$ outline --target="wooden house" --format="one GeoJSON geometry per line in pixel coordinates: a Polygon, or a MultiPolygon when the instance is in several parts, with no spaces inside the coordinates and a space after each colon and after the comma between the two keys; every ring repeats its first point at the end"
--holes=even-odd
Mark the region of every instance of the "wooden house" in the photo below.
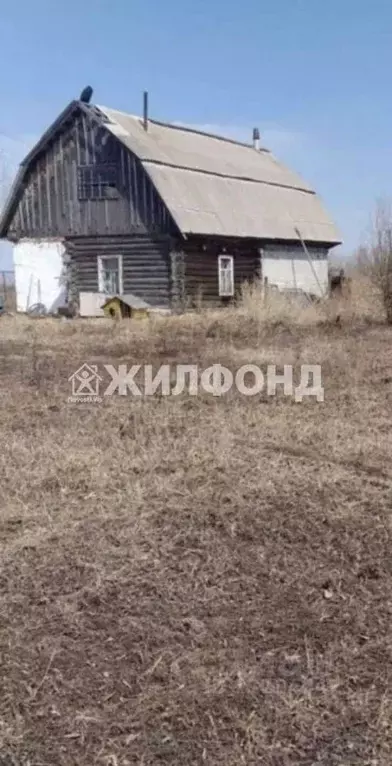
{"type": "MultiPolygon", "coordinates": [[[[109,295],[134,294],[153,308],[180,311],[197,303],[218,304],[233,300],[244,282],[261,277],[282,288],[289,287],[320,294],[328,289],[328,252],[341,239],[318,197],[309,185],[281,163],[265,148],[260,148],[257,130],[251,143],[247,144],[148,118],[146,97],[142,118],[80,100],[72,101],[44,134],[21,165],[0,222],[0,237],[14,241],[16,280],[18,289],[17,256],[19,247],[33,263],[40,283],[44,284],[52,252],[59,263],[59,248],[67,265],[70,298],[77,301],[81,315],[99,315],[109,295]]],[[[24,263],[23,279],[28,279],[28,266],[24,263]]]]}

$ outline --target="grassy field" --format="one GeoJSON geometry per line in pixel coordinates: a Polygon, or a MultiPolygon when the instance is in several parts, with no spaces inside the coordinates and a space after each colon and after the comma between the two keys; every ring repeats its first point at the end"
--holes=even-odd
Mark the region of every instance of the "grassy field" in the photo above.
{"type": "Polygon", "coordinates": [[[389,766],[392,762],[392,517],[392,329],[382,323],[376,302],[361,297],[351,303],[324,311],[293,312],[284,306],[268,311],[248,295],[239,311],[157,319],[148,323],[36,320],[4,316],[0,321],[0,430],[3,442],[0,457],[0,766],[209,766],[389,766]],[[234,389],[220,398],[202,392],[197,396],[108,397],[100,404],[69,404],[69,376],[83,362],[101,364],[223,364],[233,370],[244,364],[321,364],[326,402],[282,396],[244,396],[234,389]]]}

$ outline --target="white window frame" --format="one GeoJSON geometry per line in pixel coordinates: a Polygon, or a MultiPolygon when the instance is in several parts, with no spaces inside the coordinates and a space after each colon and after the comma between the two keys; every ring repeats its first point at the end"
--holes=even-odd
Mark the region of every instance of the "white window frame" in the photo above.
{"type": "Polygon", "coordinates": [[[105,260],[117,258],[118,263],[119,283],[119,295],[123,294],[123,256],[120,254],[109,254],[105,255],[98,255],[98,288],[99,292],[103,294],[107,294],[105,288],[103,281],[103,266],[105,260]]]}
{"type": "Polygon", "coordinates": [[[234,279],[234,256],[224,253],[220,254],[218,257],[218,273],[219,295],[221,297],[234,297],[235,286],[234,279]],[[228,290],[223,284],[223,278],[222,276],[223,272],[222,263],[224,260],[229,261],[230,265],[230,287],[228,290]]]}

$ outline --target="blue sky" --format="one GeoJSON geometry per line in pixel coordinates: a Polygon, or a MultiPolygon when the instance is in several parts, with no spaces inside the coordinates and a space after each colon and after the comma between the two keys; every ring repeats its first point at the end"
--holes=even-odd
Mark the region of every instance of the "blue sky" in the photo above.
{"type": "MultiPolygon", "coordinates": [[[[72,98],[88,83],[94,87],[94,102],[140,113],[143,89],[149,89],[151,116],[208,127],[242,139],[250,137],[253,125],[260,126],[263,142],[315,186],[337,222],[345,242],[343,252],[350,253],[364,236],[377,197],[392,196],[392,109],[391,105],[392,37],[392,3],[388,0],[199,0],[21,0],[3,1],[0,19],[1,96],[0,131],[0,180],[11,174],[32,143],[72,98]]],[[[7,268],[10,258],[1,249],[0,268],[7,268]]]]}

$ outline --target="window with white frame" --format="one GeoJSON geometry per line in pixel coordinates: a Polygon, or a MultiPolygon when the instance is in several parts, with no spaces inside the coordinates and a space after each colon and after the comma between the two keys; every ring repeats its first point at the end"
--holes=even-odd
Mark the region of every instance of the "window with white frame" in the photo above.
{"type": "Polygon", "coordinates": [[[219,291],[219,297],[230,297],[234,295],[234,258],[230,255],[223,254],[218,256],[218,269],[219,291]]]}
{"type": "Polygon", "coordinates": [[[111,255],[109,256],[98,256],[98,280],[99,292],[111,295],[122,294],[123,290],[122,255],[111,255]]]}

